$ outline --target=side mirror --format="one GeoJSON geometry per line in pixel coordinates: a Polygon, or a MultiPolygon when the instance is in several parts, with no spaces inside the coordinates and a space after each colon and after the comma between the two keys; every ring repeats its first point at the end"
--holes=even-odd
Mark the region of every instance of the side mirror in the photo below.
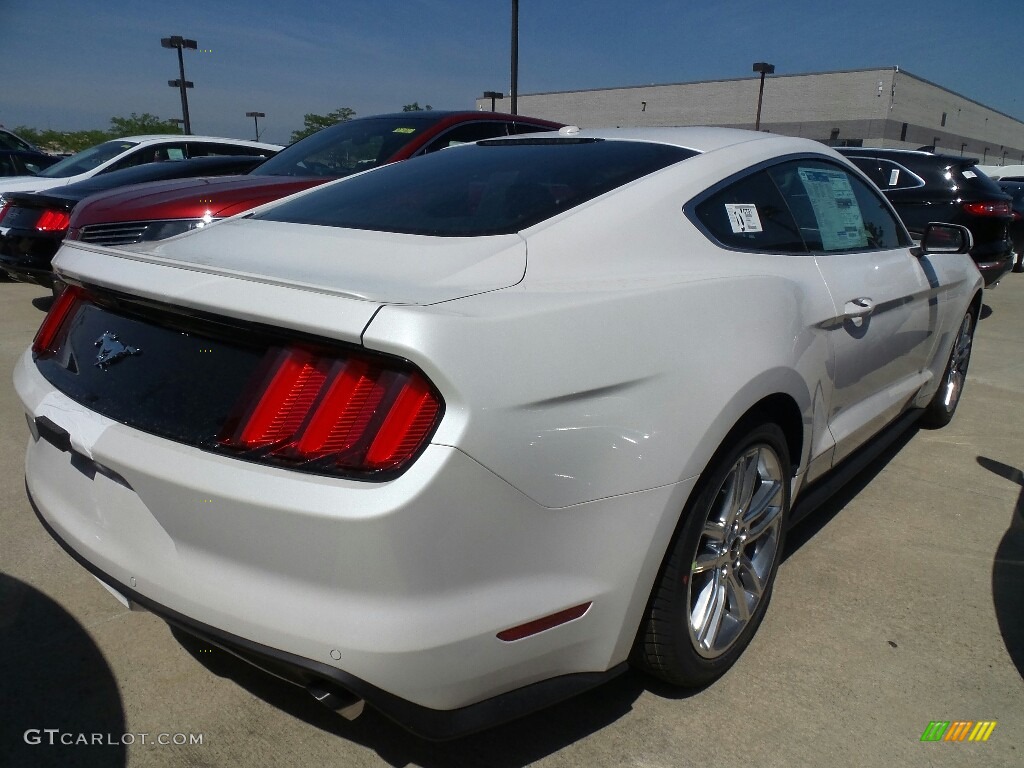
{"type": "Polygon", "coordinates": [[[927,225],[920,243],[922,254],[937,253],[967,253],[973,246],[973,235],[965,226],[934,222],[927,225]]]}

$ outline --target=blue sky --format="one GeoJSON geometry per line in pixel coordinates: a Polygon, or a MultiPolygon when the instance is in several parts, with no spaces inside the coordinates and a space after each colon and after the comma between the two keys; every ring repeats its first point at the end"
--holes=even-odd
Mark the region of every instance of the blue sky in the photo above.
{"type": "MultiPolygon", "coordinates": [[[[0,0],[3,63],[0,67],[0,124],[71,130],[108,127],[109,117],[148,112],[165,118],[180,117],[180,97],[165,81],[178,77],[175,52],[161,48],[159,38],[176,34],[198,40],[200,51],[186,51],[186,75],[196,86],[188,95],[194,133],[252,138],[252,121],[244,112],[262,110],[261,131],[263,139],[285,143],[306,112],[325,113],[344,105],[363,115],[396,110],[413,101],[439,108],[471,108],[483,90],[509,91],[510,0],[348,0],[299,2],[223,0],[188,2],[145,0],[0,0]]],[[[825,0],[629,0],[550,1],[520,0],[520,93],[526,93],[752,76],[752,61],[774,62],[779,74],[895,66],[1024,120],[1024,1],[1016,0],[906,2],[857,0],[834,4],[825,0]]]]}

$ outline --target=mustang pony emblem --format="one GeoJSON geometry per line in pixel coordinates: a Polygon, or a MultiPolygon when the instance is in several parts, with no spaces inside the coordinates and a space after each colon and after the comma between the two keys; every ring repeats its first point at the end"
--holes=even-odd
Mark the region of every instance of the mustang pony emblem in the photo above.
{"type": "Polygon", "coordinates": [[[97,355],[95,365],[105,371],[112,364],[126,357],[141,354],[141,350],[124,344],[120,342],[117,335],[109,331],[103,333],[94,343],[94,347],[100,347],[97,355]]]}

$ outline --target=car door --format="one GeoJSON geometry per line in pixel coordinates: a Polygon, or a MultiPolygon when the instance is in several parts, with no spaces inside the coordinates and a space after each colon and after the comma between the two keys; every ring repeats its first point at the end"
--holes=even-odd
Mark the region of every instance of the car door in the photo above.
{"type": "Polygon", "coordinates": [[[820,159],[798,159],[773,167],[769,172],[786,198],[833,300],[836,316],[822,326],[833,350],[832,391],[827,419],[836,447],[833,463],[841,460],[900,415],[929,376],[928,367],[935,346],[938,323],[938,282],[911,250],[912,243],[903,226],[881,195],[853,172],[839,164],[820,159]]]}

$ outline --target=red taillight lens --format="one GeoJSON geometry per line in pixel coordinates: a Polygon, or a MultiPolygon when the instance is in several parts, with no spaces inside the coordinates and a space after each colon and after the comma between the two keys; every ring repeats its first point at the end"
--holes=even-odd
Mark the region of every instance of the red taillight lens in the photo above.
{"type": "Polygon", "coordinates": [[[51,209],[43,212],[40,216],[35,225],[36,230],[49,232],[54,231],[62,231],[68,228],[70,220],[70,212],[61,210],[51,209]]]}
{"type": "Polygon", "coordinates": [[[32,350],[35,355],[54,351],[54,340],[65,321],[83,300],[84,290],[77,286],[68,286],[55,298],[51,307],[33,341],[32,350]]]}
{"type": "Polygon", "coordinates": [[[10,205],[9,203],[4,203],[0,208],[0,222],[2,222],[7,212],[10,205]]]}
{"type": "Polygon", "coordinates": [[[984,202],[972,202],[964,203],[962,207],[967,212],[975,215],[984,216],[1009,216],[1012,212],[1010,201],[986,201],[984,202]]]}
{"type": "Polygon", "coordinates": [[[296,347],[271,349],[219,437],[218,444],[243,456],[316,470],[366,473],[401,471],[419,453],[440,419],[441,398],[421,373],[401,363],[358,354],[342,356],[296,347]]]}

